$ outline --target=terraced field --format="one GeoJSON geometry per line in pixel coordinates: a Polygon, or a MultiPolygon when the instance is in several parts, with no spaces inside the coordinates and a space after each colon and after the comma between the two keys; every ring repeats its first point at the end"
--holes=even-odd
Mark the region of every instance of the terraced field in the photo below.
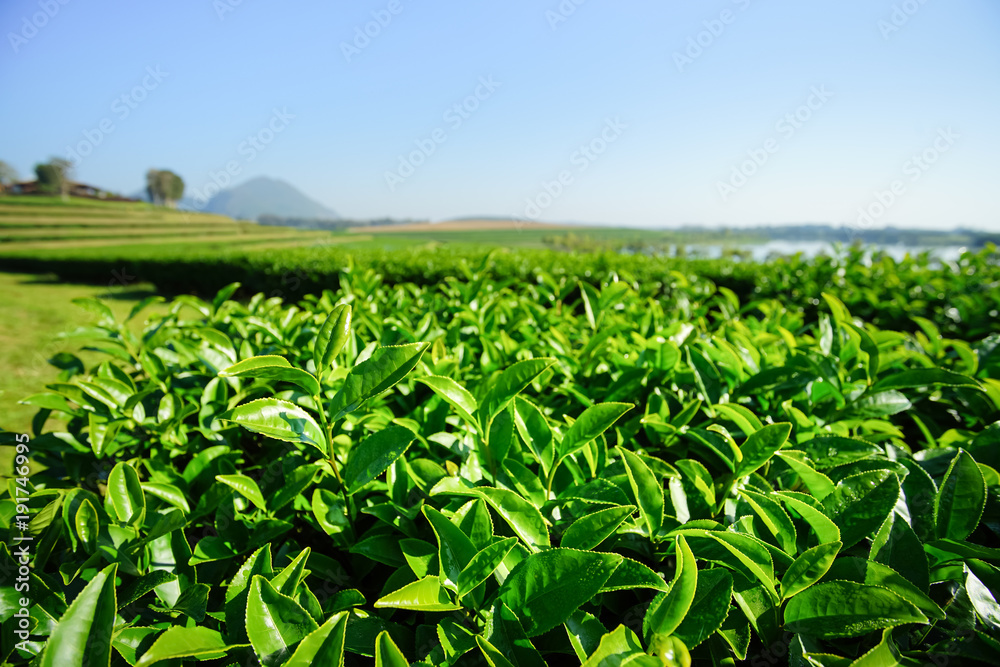
{"type": "Polygon", "coordinates": [[[273,243],[286,247],[334,242],[329,232],[265,226],[249,222],[239,222],[225,216],[172,210],[143,203],[104,202],[74,198],[67,202],[48,197],[9,197],[0,197],[0,253],[79,247],[114,247],[156,244],[189,244],[222,243],[228,248],[267,249],[273,243]]]}

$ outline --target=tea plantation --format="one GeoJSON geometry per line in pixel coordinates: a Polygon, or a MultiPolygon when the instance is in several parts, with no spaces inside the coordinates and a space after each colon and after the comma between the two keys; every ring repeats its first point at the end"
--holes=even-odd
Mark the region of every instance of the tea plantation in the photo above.
{"type": "Polygon", "coordinates": [[[164,292],[184,292],[147,315],[156,296],[137,304],[128,320],[148,318],[140,333],[96,299],[80,300],[94,324],[73,334],[105,360],[90,366],[71,353],[55,357],[59,380],[23,399],[38,410],[31,433],[0,432],[18,456],[0,502],[0,660],[11,665],[330,665],[649,666],[674,665],[910,666],[1000,664],[1000,270],[994,248],[940,266],[925,256],[899,262],[858,250],[814,261],[794,258],[759,264],[519,251],[289,249],[273,253],[159,253],[134,249],[120,256],[82,249],[3,258],[10,267],[99,280],[124,263],[164,292]]]}

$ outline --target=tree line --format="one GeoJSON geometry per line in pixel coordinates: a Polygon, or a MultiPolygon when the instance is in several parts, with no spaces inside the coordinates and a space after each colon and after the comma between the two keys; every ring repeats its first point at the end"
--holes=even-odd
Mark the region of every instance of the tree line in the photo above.
{"type": "MultiPolygon", "coordinates": [[[[146,193],[149,201],[155,204],[175,208],[184,193],[185,185],[182,178],[171,170],[149,169],[146,174],[146,193]]],[[[68,160],[56,157],[44,163],[35,164],[34,171],[40,192],[59,195],[66,200],[71,192],[73,164],[68,160]]],[[[0,193],[7,191],[18,179],[17,171],[9,164],[0,159],[0,193]]]]}

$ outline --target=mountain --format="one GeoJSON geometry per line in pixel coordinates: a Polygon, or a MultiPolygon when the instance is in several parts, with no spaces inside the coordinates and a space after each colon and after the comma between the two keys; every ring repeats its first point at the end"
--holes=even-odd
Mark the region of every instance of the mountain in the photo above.
{"type": "Polygon", "coordinates": [[[264,215],[273,215],[282,217],[299,218],[338,219],[338,214],[312,199],[285,181],[264,177],[258,177],[222,191],[210,199],[202,211],[223,214],[234,218],[255,220],[264,215]]]}

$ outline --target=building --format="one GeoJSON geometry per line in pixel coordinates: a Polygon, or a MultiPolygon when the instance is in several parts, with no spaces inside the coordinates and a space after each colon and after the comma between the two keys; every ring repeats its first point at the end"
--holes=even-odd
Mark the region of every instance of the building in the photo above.
{"type": "MultiPolygon", "coordinates": [[[[94,199],[99,199],[109,201],[137,201],[137,200],[120,196],[87,184],[70,181],[68,195],[75,197],[94,199]]],[[[50,194],[41,191],[38,180],[14,183],[7,188],[7,193],[15,195],[29,195],[50,194]]]]}

